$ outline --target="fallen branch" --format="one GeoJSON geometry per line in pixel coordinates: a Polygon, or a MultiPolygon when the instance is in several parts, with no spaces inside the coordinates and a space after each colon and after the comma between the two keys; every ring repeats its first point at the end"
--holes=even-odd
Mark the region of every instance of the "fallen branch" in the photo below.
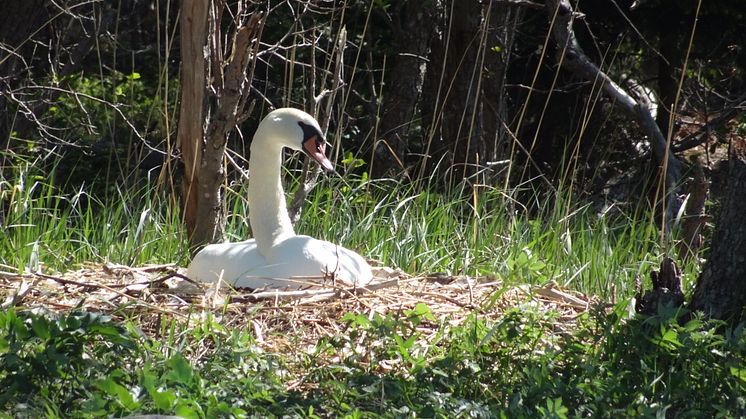
{"type": "Polygon", "coordinates": [[[85,288],[102,289],[118,295],[118,296],[133,300],[139,304],[152,310],[184,318],[188,317],[187,315],[152,304],[145,301],[140,298],[118,290],[107,284],[102,284],[84,283],[55,276],[38,273],[32,273],[33,276],[40,278],[54,281],[63,285],[73,285],[85,288]]]}
{"type": "Polygon", "coordinates": [[[678,197],[679,180],[681,179],[683,168],[682,164],[670,150],[669,144],[652,116],[648,107],[638,102],[601,70],[585,55],[576,38],[572,26],[576,16],[568,0],[547,0],[546,5],[551,21],[551,35],[558,48],[558,63],[567,69],[585,79],[599,84],[604,92],[613,99],[615,104],[631,115],[635,117],[639,125],[648,133],[653,153],[663,174],[663,178],[665,182],[663,194],[665,205],[665,228],[668,233],[677,216],[681,204],[678,197]]]}
{"type": "Polygon", "coordinates": [[[0,305],[0,309],[4,310],[19,305],[23,300],[26,295],[32,289],[36,283],[37,279],[34,279],[29,282],[25,280],[27,279],[23,277],[15,293],[8,296],[4,302],[0,305]]]}

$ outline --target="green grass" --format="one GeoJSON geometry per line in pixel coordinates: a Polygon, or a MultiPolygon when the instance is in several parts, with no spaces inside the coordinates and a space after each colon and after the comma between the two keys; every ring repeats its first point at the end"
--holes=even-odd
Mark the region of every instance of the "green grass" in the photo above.
{"type": "MultiPolygon", "coordinates": [[[[407,187],[393,180],[374,180],[349,176],[325,179],[309,197],[297,231],[335,241],[413,274],[437,272],[470,275],[491,275],[509,285],[555,283],[608,300],[614,292],[619,302],[611,312],[587,312],[569,326],[558,321],[558,314],[521,303],[496,320],[483,319],[476,313],[460,326],[451,326],[447,318],[436,318],[425,303],[405,313],[372,316],[350,313],[343,318],[344,331],[294,353],[269,353],[255,342],[250,325],[229,329],[214,315],[193,316],[188,324],[163,316],[157,331],[144,336],[132,314],[119,313],[116,321],[100,314],[80,312],[56,315],[11,309],[0,311],[0,405],[3,417],[95,417],[150,412],[178,414],[188,417],[302,416],[315,417],[436,417],[715,416],[730,417],[746,414],[746,337],[742,326],[735,328],[697,318],[681,324],[682,314],[665,308],[652,317],[629,315],[634,278],[646,275],[666,252],[651,221],[633,214],[599,215],[588,205],[557,193],[538,211],[509,211],[508,198],[517,192],[483,188],[477,195],[439,193],[407,187]],[[427,338],[422,327],[434,330],[434,339],[427,338]]],[[[133,264],[172,262],[187,264],[186,241],[172,197],[155,188],[115,192],[106,200],[95,199],[83,189],[63,195],[52,178],[37,176],[30,165],[0,182],[6,234],[0,236],[1,270],[65,271],[91,261],[133,264]]],[[[243,189],[230,194],[228,234],[235,239],[246,237],[248,226],[243,189]]],[[[689,285],[696,276],[698,266],[694,262],[684,266],[689,285]]]]}
{"type": "MultiPolygon", "coordinates": [[[[588,204],[563,205],[571,196],[545,197],[546,207],[537,213],[521,210],[509,213],[508,199],[517,192],[481,187],[476,198],[457,193],[438,193],[403,185],[398,181],[389,179],[373,180],[349,177],[324,179],[310,195],[295,231],[340,243],[374,259],[412,274],[441,272],[472,276],[493,275],[508,282],[540,284],[553,281],[563,286],[607,298],[614,292],[621,296],[632,295],[636,276],[645,277],[667,252],[659,243],[658,231],[649,218],[634,214],[599,214],[588,204]]],[[[227,234],[235,241],[249,236],[248,210],[243,189],[230,194],[231,215],[227,234]]],[[[698,267],[691,264],[685,267],[689,280],[695,278],[698,267]]]]}
{"type": "Polygon", "coordinates": [[[2,221],[5,234],[0,236],[0,261],[6,269],[14,269],[19,272],[45,270],[64,271],[87,262],[99,263],[109,261],[130,265],[138,265],[146,263],[166,263],[183,261],[186,254],[184,233],[179,220],[179,211],[173,200],[151,187],[128,191],[117,190],[105,201],[88,193],[82,185],[73,193],[64,194],[54,183],[54,178],[45,177],[35,172],[34,167],[16,168],[15,179],[0,179],[0,192],[5,210],[2,221]]]}

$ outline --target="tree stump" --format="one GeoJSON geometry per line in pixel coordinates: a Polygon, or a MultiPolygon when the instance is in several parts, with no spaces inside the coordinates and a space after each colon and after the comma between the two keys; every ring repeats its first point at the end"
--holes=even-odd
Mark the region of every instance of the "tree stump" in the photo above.
{"type": "Polygon", "coordinates": [[[646,314],[654,314],[659,306],[665,306],[676,307],[681,306],[684,302],[684,295],[681,288],[681,271],[673,260],[667,257],[661,263],[659,271],[652,271],[650,274],[653,286],[652,290],[643,292],[641,285],[638,284],[635,309],[637,313],[646,314]]]}

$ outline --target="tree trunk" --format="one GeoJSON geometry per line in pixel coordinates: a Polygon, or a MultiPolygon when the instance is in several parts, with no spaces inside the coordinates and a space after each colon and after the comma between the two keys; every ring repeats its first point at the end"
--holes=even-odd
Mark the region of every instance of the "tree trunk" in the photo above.
{"type": "Polygon", "coordinates": [[[658,33],[659,37],[658,74],[658,83],[659,103],[656,121],[661,130],[664,137],[668,136],[671,115],[677,111],[673,107],[678,89],[675,71],[680,66],[682,59],[678,39],[683,29],[679,23],[681,18],[679,14],[680,6],[661,5],[661,13],[668,17],[661,20],[658,33]]]}
{"type": "Polygon", "coordinates": [[[435,41],[431,51],[423,96],[423,120],[428,130],[425,148],[427,162],[422,167],[422,178],[435,172],[444,173],[446,184],[452,184],[465,178],[475,182],[474,176],[484,162],[485,150],[481,93],[482,72],[485,46],[482,19],[482,7],[478,1],[449,0],[444,2],[444,15],[441,36],[435,41]]]}
{"type": "Polygon", "coordinates": [[[17,77],[26,74],[30,69],[26,67],[24,60],[31,61],[33,50],[38,47],[35,41],[47,41],[51,36],[51,30],[41,30],[45,20],[51,19],[45,6],[46,0],[4,0],[0,9],[0,42],[4,47],[13,52],[13,54],[3,54],[3,58],[0,62],[0,75],[17,77]],[[37,35],[34,39],[31,35],[37,35]],[[40,35],[34,32],[41,32],[40,35]]]}
{"type": "Polygon", "coordinates": [[[727,190],[711,245],[711,251],[700,277],[691,304],[692,309],[702,311],[712,317],[722,319],[730,319],[736,322],[744,319],[744,310],[746,306],[746,227],[744,206],[746,202],[746,139],[733,139],[730,150],[728,183],[727,190]]]}
{"type": "Polygon", "coordinates": [[[222,231],[216,231],[220,224],[217,213],[207,220],[198,219],[200,204],[207,205],[208,200],[214,202],[219,192],[215,191],[203,199],[199,195],[199,187],[202,173],[200,173],[204,143],[203,138],[203,106],[205,99],[206,75],[206,64],[205,49],[207,37],[207,18],[209,2],[197,0],[183,0],[180,18],[180,35],[182,68],[181,75],[181,97],[178,130],[178,141],[181,151],[181,158],[184,165],[183,197],[184,203],[183,217],[192,246],[213,240],[217,236],[222,235],[222,231]]]}
{"type": "MultiPolygon", "coordinates": [[[[484,104],[483,115],[483,123],[485,146],[485,153],[484,158],[487,163],[510,159],[510,143],[506,123],[509,119],[508,96],[505,87],[508,69],[511,63],[511,58],[514,53],[513,45],[520,21],[523,13],[521,8],[508,5],[498,5],[494,3],[488,8],[490,15],[490,29],[488,35],[487,45],[491,47],[486,53],[485,59],[482,98],[484,104]]],[[[503,170],[505,166],[489,166],[497,171],[503,170]]]]}
{"type": "Polygon", "coordinates": [[[203,1],[193,0],[183,0],[180,24],[182,52],[182,95],[178,133],[184,167],[184,218],[193,251],[201,245],[218,241],[223,237],[223,195],[220,190],[225,180],[223,161],[227,140],[241,119],[245,118],[244,107],[249,93],[263,22],[260,13],[247,14],[245,1],[239,2],[237,12],[230,15],[235,16],[232,38],[225,37],[221,32],[221,24],[226,4],[224,0],[203,1]],[[224,39],[232,39],[231,48],[226,51],[222,44],[224,39]]]}
{"type": "Polygon", "coordinates": [[[393,175],[406,169],[404,163],[413,128],[418,125],[415,120],[416,107],[419,102],[426,65],[426,59],[435,27],[434,23],[435,11],[431,1],[417,1],[395,2],[396,9],[388,13],[392,16],[393,42],[392,48],[395,53],[387,57],[386,80],[386,89],[383,99],[382,112],[379,133],[375,149],[375,161],[371,162],[371,172],[374,177],[393,175]]]}

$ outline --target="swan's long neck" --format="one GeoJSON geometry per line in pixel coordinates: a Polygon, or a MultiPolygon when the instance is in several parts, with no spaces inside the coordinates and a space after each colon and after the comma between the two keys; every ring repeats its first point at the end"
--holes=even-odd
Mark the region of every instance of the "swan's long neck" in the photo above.
{"type": "Polygon", "coordinates": [[[250,174],[248,190],[249,215],[250,223],[259,251],[266,257],[270,257],[270,250],[273,245],[295,234],[287,212],[286,201],[281,179],[282,147],[277,145],[266,138],[263,132],[257,131],[251,145],[251,152],[249,164],[250,174]]]}

